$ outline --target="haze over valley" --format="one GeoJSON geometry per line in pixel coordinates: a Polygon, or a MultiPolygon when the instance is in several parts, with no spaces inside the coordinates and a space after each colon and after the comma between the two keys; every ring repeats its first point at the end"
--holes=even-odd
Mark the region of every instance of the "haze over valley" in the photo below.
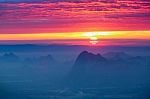
{"type": "MultiPolygon", "coordinates": [[[[107,47],[100,48],[96,51],[93,47],[84,46],[48,45],[11,45],[3,46],[5,45],[1,46],[0,67],[0,74],[1,92],[0,96],[8,99],[36,99],[45,99],[49,98],[56,99],[75,99],[80,98],[87,99],[110,99],[114,98],[123,99],[121,98],[128,99],[132,98],[135,99],[148,99],[149,97],[148,91],[150,87],[149,71],[150,69],[150,57],[149,53],[145,54],[140,53],[140,51],[136,50],[136,47],[111,47],[105,52],[101,51],[109,48],[107,47]],[[57,54],[58,51],[60,55],[54,55],[57,54]],[[81,49],[77,51],[76,48],[81,49]],[[136,52],[133,54],[128,54],[134,52],[136,52]],[[41,54],[36,55],[37,52],[41,54]],[[25,57],[23,53],[26,53],[25,57]],[[61,58],[56,58],[60,56],[61,58]],[[61,60],[62,58],[66,59],[61,60]]],[[[149,47],[144,47],[140,49],[146,52],[149,47]]]]}

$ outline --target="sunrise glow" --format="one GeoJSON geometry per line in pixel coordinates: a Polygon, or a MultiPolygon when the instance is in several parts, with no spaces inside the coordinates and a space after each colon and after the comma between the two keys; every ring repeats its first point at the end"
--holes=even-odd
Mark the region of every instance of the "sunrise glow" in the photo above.
{"type": "MultiPolygon", "coordinates": [[[[97,0],[95,1],[83,0],[76,2],[71,2],[68,0],[64,2],[59,1],[51,2],[47,0],[43,1],[35,2],[31,0],[33,2],[23,2],[22,0],[19,2],[14,1],[13,3],[2,0],[3,3],[0,3],[0,7],[2,7],[1,11],[0,22],[0,43],[7,41],[5,40],[18,44],[20,41],[25,43],[30,40],[30,43],[32,43],[36,40],[38,43],[44,40],[52,40],[60,44],[68,43],[70,44],[87,45],[88,42],[93,42],[89,44],[103,45],[107,44],[98,40],[105,40],[109,41],[109,45],[116,43],[121,45],[124,40],[134,40],[132,43],[141,45],[140,40],[145,40],[147,45],[150,38],[150,19],[149,15],[150,11],[149,6],[150,1],[144,1],[138,0],[134,1],[124,0],[113,1],[109,2],[109,0],[97,0]]],[[[127,41],[123,44],[130,44],[132,42],[127,41]]]]}
{"type": "MultiPolygon", "coordinates": [[[[150,31],[98,31],[100,32],[94,31],[96,32],[80,32],[62,33],[33,33],[27,34],[29,33],[23,34],[0,34],[0,41],[6,41],[4,40],[10,41],[15,40],[13,41],[18,42],[22,41],[22,42],[26,40],[31,40],[35,41],[40,40],[39,43],[42,40],[53,40],[54,43],[67,44],[88,45],[92,44],[93,45],[111,45],[118,44],[116,45],[123,44],[137,44],[139,43],[135,43],[139,40],[140,43],[140,40],[146,40],[146,41],[150,40],[150,31]],[[132,42],[130,41],[128,40],[132,40],[132,42]],[[126,42],[123,41],[126,40],[126,42]],[[105,43],[104,41],[105,39],[105,43]],[[116,41],[117,39],[117,43],[116,41]],[[125,43],[122,43],[123,42],[125,43]]],[[[144,43],[147,44],[149,43],[144,43]]]]}
{"type": "Polygon", "coordinates": [[[109,31],[107,32],[80,32],[64,33],[35,33],[27,34],[29,33],[23,34],[0,34],[0,40],[43,40],[48,39],[52,40],[63,39],[87,39],[96,40],[100,38],[101,39],[150,39],[150,31],[109,31]]]}

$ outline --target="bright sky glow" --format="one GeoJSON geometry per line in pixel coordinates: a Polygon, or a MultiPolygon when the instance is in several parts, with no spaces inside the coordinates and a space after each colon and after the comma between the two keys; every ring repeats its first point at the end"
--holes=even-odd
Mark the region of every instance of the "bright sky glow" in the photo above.
{"type": "MultiPolygon", "coordinates": [[[[14,44],[21,41],[25,43],[31,43],[34,41],[26,42],[30,40],[37,40],[39,44],[43,40],[50,40],[57,41],[57,43],[65,43],[76,44],[80,45],[82,40],[95,41],[100,41],[92,44],[106,44],[101,40],[105,39],[109,40],[110,46],[113,42],[122,45],[123,40],[127,40],[125,44],[131,44],[131,40],[136,40],[133,44],[140,45],[146,44],[140,41],[144,39],[147,45],[150,39],[150,1],[148,0],[0,0],[0,44],[1,42],[5,43],[5,40],[14,40],[14,44]],[[120,40],[115,42],[115,39],[120,40]],[[76,40],[76,43],[73,42],[76,40]]],[[[85,43],[82,42],[83,46],[85,43]]]]}

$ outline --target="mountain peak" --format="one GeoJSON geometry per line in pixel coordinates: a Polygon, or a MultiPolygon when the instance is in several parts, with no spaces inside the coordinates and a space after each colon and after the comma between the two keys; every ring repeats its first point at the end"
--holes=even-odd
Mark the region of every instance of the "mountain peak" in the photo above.
{"type": "Polygon", "coordinates": [[[86,55],[90,53],[88,51],[84,51],[80,53],[79,56],[86,55]]]}
{"type": "Polygon", "coordinates": [[[70,75],[69,73],[69,78],[68,78],[70,83],[79,83],[80,85],[80,82],[85,82],[86,84],[85,80],[86,81],[85,79],[89,79],[89,77],[90,75],[93,79],[95,75],[95,77],[99,76],[94,74],[97,73],[97,69],[98,71],[101,67],[105,66],[105,65],[107,62],[107,60],[99,54],[94,54],[87,51],[84,51],[80,53],[75,62],[72,69],[70,75]]]}
{"type": "Polygon", "coordinates": [[[98,61],[102,60],[105,60],[105,58],[100,55],[102,54],[97,53],[99,54],[94,54],[87,51],[84,51],[80,53],[77,59],[78,60],[82,60],[80,61],[84,60],[89,61],[96,60],[100,60],[98,61]]]}
{"type": "Polygon", "coordinates": [[[87,71],[88,67],[90,69],[91,68],[99,66],[98,64],[102,64],[106,62],[106,59],[99,54],[94,54],[86,51],[82,51],[84,52],[81,52],[77,58],[73,67],[74,69],[75,70],[83,72],[83,71],[87,71]]]}

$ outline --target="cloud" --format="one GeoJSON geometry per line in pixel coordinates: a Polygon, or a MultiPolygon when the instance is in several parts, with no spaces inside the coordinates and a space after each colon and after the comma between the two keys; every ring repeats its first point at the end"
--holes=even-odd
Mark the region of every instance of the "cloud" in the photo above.
{"type": "MultiPolygon", "coordinates": [[[[59,3],[26,3],[12,4],[8,3],[4,4],[0,4],[1,14],[0,19],[5,18],[11,19],[20,18],[41,18],[41,17],[43,18],[60,17],[58,18],[65,17],[65,18],[72,17],[87,17],[100,16],[102,17],[106,15],[111,15],[117,12],[117,14],[116,15],[124,13],[124,14],[128,14],[133,13],[134,16],[136,12],[137,13],[145,13],[150,12],[149,7],[150,9],[150,7],[144,4],[140,4],[134,3],[136,4],[130,3],[110,3],[96,2],[80,3],[76,3],[63,2],[59,3]]],[[[144,17],[143,15],[142,17],[144,17]]]]}
{"type": "MultiPolygon", "coordinates": [[[[0,33],[4,33],[17,32],[17,33],[21,32],[25,32],[28,30],[27,32],[37,32],[38,30],[32,28],[38,28],[42,30],[39,32],[50,32],[54,30],[55,29],[62,31],[73,31],[77,30],[76,27],[80,30],[77,31],[86,30],[111,30],[130,29],[128,30],[137,29],[141,30],[146,29],[150,29],[150,28],[147,27],[150,25],[150,5],[149,7],[150,2],[147,0],[94,0],[22,0],[5,0],[6,2],[4,3],[0,3],[0,24],[1,30],[0,28],[0,33]],[[27,28],[25,27],[29,28],[23,31],[21,31],[22,28],[27,28]],[[17,29],[18,26],[21,30],[17,29]],[[12,1],[17,3],[11,3],[12,1]],[[7,28],[11,28],[8,31],[7,28]],[[10,30],[14,28],[14,31],[10,30]]],[[[0,2],[4,2],[4,0],[1,0],[0,1],[0,2]]]]}
{"type": "Polygon", "coordinates": [[[135,13],[123,14],[119,14],[109,15],[105,17],[112,18],[132,18],[130,17],[137,18],[144,18],[142,17],[147,18],[149,18],[150,16],[150,12],[146,12],[148,13],[135,13]]]}
{"type": "Polygon", "coordinates": [[[52,2],[50,3],[54,2],[52,3],[59,2],[73,2],[77,3],[86,2],[113,2],[116,0],[0,0],[0,2],[7,3],[11,2],[12,3],[16,3],[27,2],[25,3],[30,2],[52,2]]]}

